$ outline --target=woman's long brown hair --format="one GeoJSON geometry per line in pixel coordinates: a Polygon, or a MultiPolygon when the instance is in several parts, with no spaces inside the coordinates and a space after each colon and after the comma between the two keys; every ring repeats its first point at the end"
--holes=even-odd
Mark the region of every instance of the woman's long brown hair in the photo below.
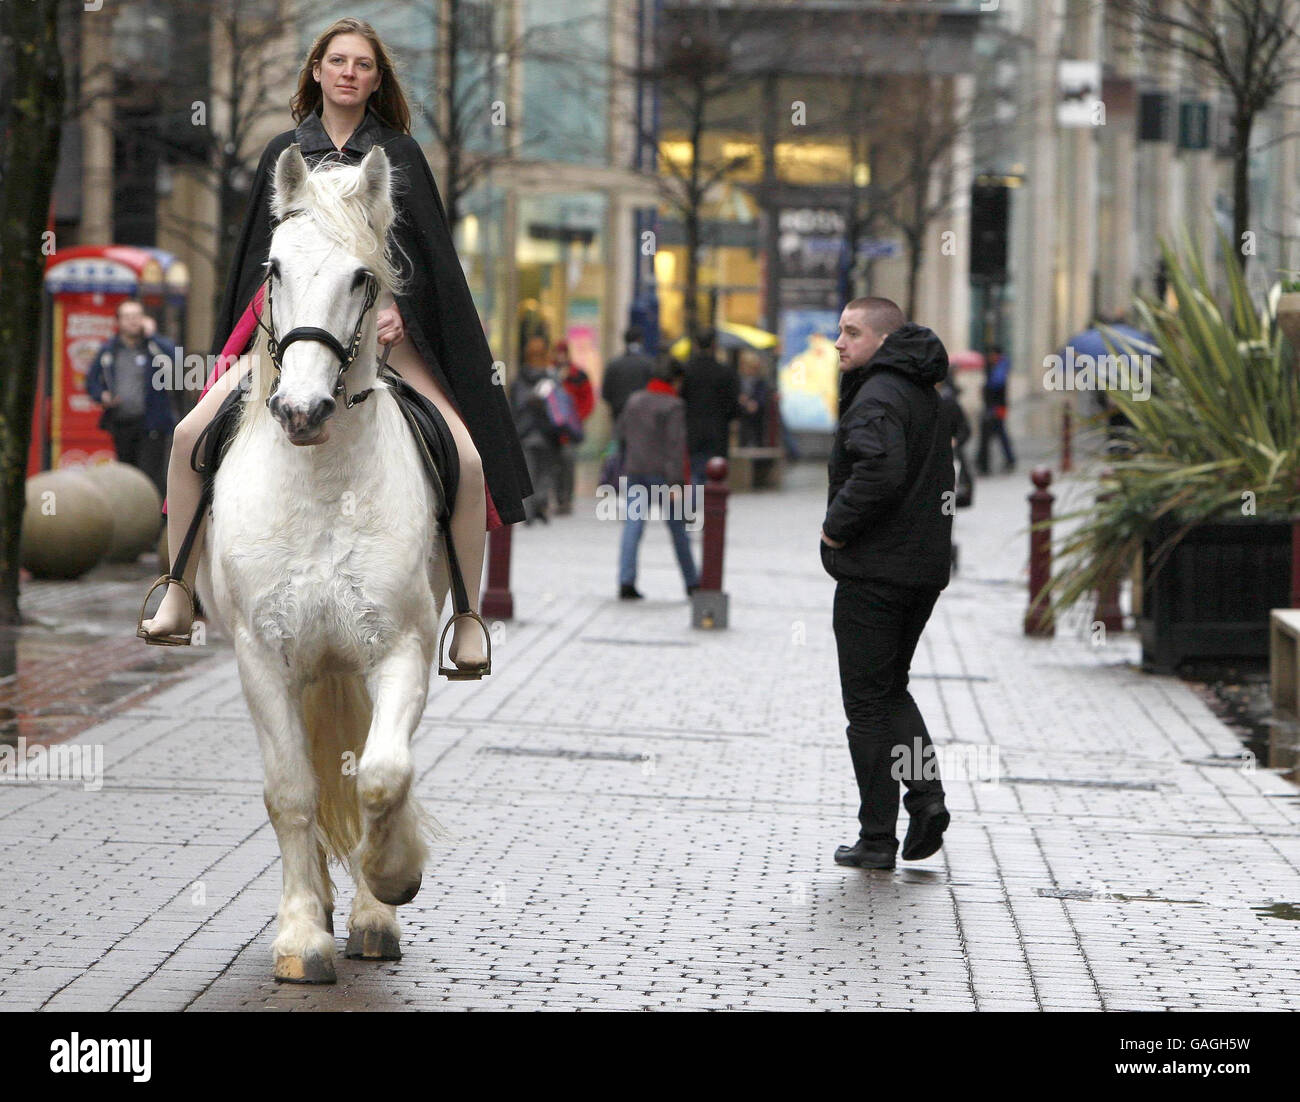
{"type": "Polygon", "coordinates": [[[291,101],[291,111],[296,124],[310,113],[319,112],[323,102],[322,86],[313,77],[313,67],[322,60],[332,39],[341,34],[356,34],[366,39],[374,52],[380,79],[379,87],[369,97],[367,105],[385,124],[403,134],[410,134],[410,111],[390,59],[376,31],[367,21],[349,17],[336,20],[313,43],[300,74],[297,91],[291,101]]]}

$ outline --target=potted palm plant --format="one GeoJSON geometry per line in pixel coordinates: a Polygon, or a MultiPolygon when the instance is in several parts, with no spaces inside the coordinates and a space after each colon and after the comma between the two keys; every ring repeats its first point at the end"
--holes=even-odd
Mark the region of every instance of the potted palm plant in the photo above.
{"type": "Polygon", "coordinates": [[[1274,311],[1255,309],[1233,251],[1224,245],[1230,296],[1226,311],[1217,304],[1197,251],[1188,246],[1184,260],[1162,245],[1177,303],[1173,309],[1149,299],[1135,303],[1141,326],[1154,336],[1162,355],[1151,360],[1151,385],[1147,395],[1119,390],[1109,395],[1129,422],[1112,443],[1098,501],[1059,517],[1058,572],[1046,592],[1054,607],[1062,609],[1089,595],[1109,578],[1122,577],[1139,558],[1142,596],[1138,625],[1142,636],[1144,665],[1168,672],[1185,657],[1267,656],[1269,609],[1289,604],[1292,517],[1300,506],[1296,480],[1300,467],[1300,387],[1274,311]]]}

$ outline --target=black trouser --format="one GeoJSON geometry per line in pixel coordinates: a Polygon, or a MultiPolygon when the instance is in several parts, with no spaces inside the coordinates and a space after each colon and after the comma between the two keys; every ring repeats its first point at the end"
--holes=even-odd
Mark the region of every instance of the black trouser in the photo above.
{"type": "Polygon", "coordinates": [[[1008,469],[1015,465],[1015,457],[1004,419],[999,417],[992,410],[986,410],[981,420],[976,466],[979,474],[988,474],[990,470],[990,446],[995,437],[1000,443],[1008,469]]]}
{"type": "Polygon", "coordinates": [[[146,429],[144,418],[111,418],[107,427],[113,441],[118,461],[135,466],[146,474],[158,489],[161,496],[166,496],[166,465],[167,447],[170,434],[164,431],[146,429]]]}
{"type": "Polygon", "coordinates": [[[849,747],[861,799],[859,815],[861,837],[881,841],[882,847],[895,846],[900,779],[907,787],[904,805],[910,814],[944,795],[928,729],[908,689],[910,663],[922,632],[940,592],[937,588],[910,588],[874,580],[843,578],[837,582],[833,618],[849,747]]]}
{"type": "Polygon", "coordinates": [[[559,450],[557,444],[529,441],[524,443],[523,448],[530,478],[534,491],[524,502],[526,519],[531,520],[539,516],[544,517],[548,515],[559,472],[559,450]]]}

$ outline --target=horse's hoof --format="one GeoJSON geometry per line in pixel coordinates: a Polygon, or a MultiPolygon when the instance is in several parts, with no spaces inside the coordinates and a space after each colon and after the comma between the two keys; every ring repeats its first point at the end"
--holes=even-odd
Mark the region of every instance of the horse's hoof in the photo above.
{"type": "Polygon", "coordinates": [[[402,958],[398,936],[391,931],[366,929],[350,931],[344,956],[350,959],[357,959],[387,961],[396,961],[402,958]]]}
{"type": "Polygon", "coordinates": [[[274,976],[277,982],[305,984],[335,984],[337,979],[333,961],[318,954],[312,954],[305,957],[297,956],[279,956],[275,961],[274,976]]]}
{"type": "Polygon", "coordinates": [[[325,911],[325,919],[328,932],[331,936],[334,936],[335,932],[333,917],[334,911],[332,909],[325,911]]]}
{"type": "Polygon", "coordinates": [[[410,902],[417,895],[422,883],[422,872],[416,878],[405,887],[387,895],[370,884],[371,891],[380,902],[395,906],[403,905],[410,902]]]}

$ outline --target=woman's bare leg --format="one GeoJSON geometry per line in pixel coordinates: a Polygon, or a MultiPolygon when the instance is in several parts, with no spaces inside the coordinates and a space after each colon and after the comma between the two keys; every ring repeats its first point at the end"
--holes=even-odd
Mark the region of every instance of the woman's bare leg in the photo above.
{"type": "MultiPolygon", "coordinates": [[[[459,457],[460,475],[456,501],[451,520],[451,536],[463,574],[470,610],[480,612],[481,585],[486,532],[486,509],[485,486],[481,457],[455,406],[419,356],[409,337],[393,347],[389,362],[417,391],[437,407],[447,422],[455,441],[459,457]]],[[[471,620],[459,620],[454,627],[448,656],[459,667],[468,668],[486,663],[486,652],[481,629],[471,620]]]]}
{"type": "MultiPolygon", "coordinates": [[[[167,540],[169,557],[174,561],[197,508],[202,486],[201,477],[190,465],[193,446],[205,427],[210,423],[229,391],[236,386],[246,366],[242,360],[226,371],[175,428],[167,482],[167,540]]],[[[154,617],[144,620],[142,626],[151,635],[183,634],[191,627],[191,610],[188,596],[180,586],[169,584],[166,588],[162,603],[154,617]]],[[[192,589],[196,576],[207,522],[206,518],[200,525],[182,576],[192,589]]]]}

